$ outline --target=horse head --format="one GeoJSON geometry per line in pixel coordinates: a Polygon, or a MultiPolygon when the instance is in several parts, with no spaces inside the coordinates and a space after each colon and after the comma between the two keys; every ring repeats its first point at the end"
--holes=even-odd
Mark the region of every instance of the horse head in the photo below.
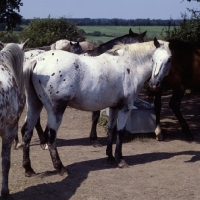
{"type": "Polygon", "coordinates": [[[154,38],[154,44],[156,48],[152,58],[152,74],[151,78],[149,82],[150,89],[153,91],[156,91],[160,89],[162,80],[164,79],[164,77],[168,75],[170,69],[171,61],[171,52],[169,48],[169,46],[164,46],[164,44],[160,44],[156,38],[154,38]]]}
{"type": "Polygon", "coordinates": [[[72,43],[70,40],[70,52],[72,53],[79,54],[83,53],[83,50],[78,40],[76,43],[72,43]]]}

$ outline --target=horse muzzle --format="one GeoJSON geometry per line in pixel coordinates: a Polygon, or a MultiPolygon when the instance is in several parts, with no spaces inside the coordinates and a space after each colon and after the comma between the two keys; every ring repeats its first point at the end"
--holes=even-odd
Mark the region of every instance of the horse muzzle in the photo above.
{"type": "Polygon", "coordinates": [[[161,85],[160,81],[154,81],[150,80],[149,82],[149,86],[151,91],[158,91],[160,89],[161,85]]]}

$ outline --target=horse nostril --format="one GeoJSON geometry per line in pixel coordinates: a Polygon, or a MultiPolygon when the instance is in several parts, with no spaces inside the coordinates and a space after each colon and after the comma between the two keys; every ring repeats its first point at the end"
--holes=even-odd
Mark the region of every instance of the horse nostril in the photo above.
{"type": "Polygon", "coordinates": [[[160,84],[159,80],[156,84],[156,86],[157,88],[160,84]]]}

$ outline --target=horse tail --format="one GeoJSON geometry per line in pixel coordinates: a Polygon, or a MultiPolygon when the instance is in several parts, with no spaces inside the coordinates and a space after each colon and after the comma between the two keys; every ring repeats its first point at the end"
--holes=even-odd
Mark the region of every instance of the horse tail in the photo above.
{"type": "Polygon", "coordinates": [[[30,90],[35,91],[31,78],[31,75],[33,71],[35,66],[36,66],[37,62],[37,60],[36,59],[32,59],[32,60],[26,63],[25,63],[23,71],[24,80],[25,90],[25,91],[27,98],[30,90]]]}

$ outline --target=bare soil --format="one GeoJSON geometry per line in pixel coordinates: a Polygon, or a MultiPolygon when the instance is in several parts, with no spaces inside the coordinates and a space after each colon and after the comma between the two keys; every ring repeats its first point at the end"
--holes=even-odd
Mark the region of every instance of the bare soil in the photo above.
{"type": "MultiPolygon", "coordinates": [[[[196,140],[192,142],[186,142],[178,123],[172,112],[168,107],[169,95],[163,96],[163,106],[161,118],[163,131],[167,139],[162,142],[156,141],[153,133],[145,134],[127,134],[123,146],[123,155],[130,167],[124,169],[120,169],[115,166],[111,167],[106,165],[106,154],[107,134],[103,126],[98,126],[98,133],[99,139],[103,146],[95,148],[90,144],[89,135],[91,124],[91,113],[68,108],[65,113],[64,118],[58,133],[57,145],[59,154],[64,165],[70,170],[70,175],[60,176],[58,171],[54,170],[48,150],[42,150],[39,144],[39,141],[35,130],[32,140],[30,154],[31,156],[32,166],[37,175],[29,178],[25,177],[22,165],[22,150],[12,150],[12,156],[9,183],[10,192],[15,200],[115,200],[178,200],[196,200],[200,199],[200,192],[199,188],[200,182],[200,150],[199,146],[200,140],[200,104],[198,95],[185,95],[182,104],[182,111],[190,126],[191,130],[196,140]]],[[[47,116],[43,109],[41,118],[43,127],[45,126],[47,116]]],[[[22,126],[25,116],[25,111],[20,119],[19,128],[22,126]]]]}

